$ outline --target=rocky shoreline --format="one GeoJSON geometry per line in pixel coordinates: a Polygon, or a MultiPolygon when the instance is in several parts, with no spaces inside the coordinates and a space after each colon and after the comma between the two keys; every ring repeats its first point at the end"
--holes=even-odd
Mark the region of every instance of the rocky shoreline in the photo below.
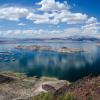
{"type": "MultiPolygon", "coordinates": [[[[88,76],[73,83],[65,80],[59,80],[55,78],[43,77],[39,78],[33,77],[27,77],[23,74],[17,73],[0,73],[0,100],[36,100],[31,98],[38,95],[42,93],[49,93],[51,95],[52,93],[53,97],[56,97],[61,96],[68,93],[72,93],[76,98],[75,100],[96,100],[100,100],[100,76],[95,77],[89,76],[88,76]],[[91,98],[93,99],[88,99],[91,98]]],[[[70,100],[74,100],[74,99],[68,99],[70,100]]],[[[67,99],[63,99],[66,100],[68,100],[67,99]]],[[[56,100],[56,98],[54,99],[56,100]]],[[[40,100],[39,98],[38,100],[40,100]]],[[[43,100],[42,98],[41,100],[43,100]]],[[[50,100],[52,100],[51,98],[50,100]]],[[[61,100],[60,98],[59,100],[61,100]]]]}
{"type": "Polygon", "coordinates": [[[17,49],[29,50],[34,51],[51,51],[63,53],[72,53],[81,52],[85,52],[83,50],[79,49],[72,48],[64,47],[57,48],[53,48],[49,46],[44,46],[34,45],[26,46],[20,45],[15,48],[17,49]]]}

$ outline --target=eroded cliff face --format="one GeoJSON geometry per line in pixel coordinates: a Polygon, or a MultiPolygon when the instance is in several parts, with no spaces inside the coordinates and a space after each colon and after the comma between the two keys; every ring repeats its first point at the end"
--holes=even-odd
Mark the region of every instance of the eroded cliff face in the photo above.
{"type": "Polygon", "coordinates": [[[59,80],[55,78],[43,77],[39,78],[33,77],[26,77],[25,75],[17,73],[1,73],[0,76],[0,100],[31,100],[31,97],[33,97],[38,95],[42,93],[48,93],[54,97],[62,96],[63,95],[69,93],[73,93],[77,100],[92,100],[89,98],[93,98],[93,100],[99,100],[100,98],[100,76],[96,77],[93,77],[89,76],[79,80],[73,83],[71,83],[65,80],[59,80]]]}

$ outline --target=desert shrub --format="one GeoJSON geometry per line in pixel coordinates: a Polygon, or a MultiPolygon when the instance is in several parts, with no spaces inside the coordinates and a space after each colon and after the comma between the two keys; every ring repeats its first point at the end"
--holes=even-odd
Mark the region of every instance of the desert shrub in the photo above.
{"type": "Polygon", "coordinates": [[[52,100],[52,96],[48,93],[41,93],[41,94],[33,97],[32,96],[30,100],[52,100]]]}
{"type": "Polygon", "coordinates": [[[76,100],[75,96],[71,93],[68,93],[62,96],[59,96],[55,97],[52,95],[48,93],[41,93],[41,94],[33,97],[32,96],[30,100],[76,100]]]}
{"type": "Polygon", "coordinates": [[[87,99],[90,100],[95,100],[94,97],[91,96],[87,99]]]}
{"type": "Polygon", "coordinates": [[[68,93],[62,96],[60,96],[56,99],[59,100],[76,100],[76,97],[72,94],[74,93],[68,93]]]}

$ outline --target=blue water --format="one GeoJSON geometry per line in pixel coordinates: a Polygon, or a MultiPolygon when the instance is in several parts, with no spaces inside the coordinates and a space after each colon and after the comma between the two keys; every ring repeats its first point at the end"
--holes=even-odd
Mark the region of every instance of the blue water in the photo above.
{"type": "MultiPolygon", "coordinates": [[[[72,43],[74,42],[69,43],[63,42],[65,43],[57,43],[54,42],[50,43],[37,43],[37,45],[46,45],[58,48],[64,46],[72,48],[80,48],[83,50],[87,51],[88,52],[74,53],[61,53],[46,51],[37,51],[19,50],[14,48],[18,45],[20,44],[0,44],[0,71],[9,71],[25,73],[28,76],[34,76],[39,77],[44,76],[55,77],[59,79],[69,80],[70,81],[74,81],[79,79],[83,77],[91,74],[94,75],[99,75],[100,73],[100,47],[98,46],[94,43],[72,43]]],[[[32,45],[27,43],[25,44],[21,44],[24,45],[32,45]]]]}

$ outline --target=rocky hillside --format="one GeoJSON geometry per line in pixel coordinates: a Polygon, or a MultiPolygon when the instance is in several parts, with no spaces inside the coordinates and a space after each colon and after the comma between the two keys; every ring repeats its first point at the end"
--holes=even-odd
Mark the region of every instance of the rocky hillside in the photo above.
{"type": "Polygon", "coordinates": [[[27,77],[23,74],[15,73],[0,73],[0,100],[100,100],[100,76],[95,77],[89,76],[79,80],[73,83],[63,80],[59,80],[55,78],[43,77],[39,78],[33,77],[27,77]]]}

